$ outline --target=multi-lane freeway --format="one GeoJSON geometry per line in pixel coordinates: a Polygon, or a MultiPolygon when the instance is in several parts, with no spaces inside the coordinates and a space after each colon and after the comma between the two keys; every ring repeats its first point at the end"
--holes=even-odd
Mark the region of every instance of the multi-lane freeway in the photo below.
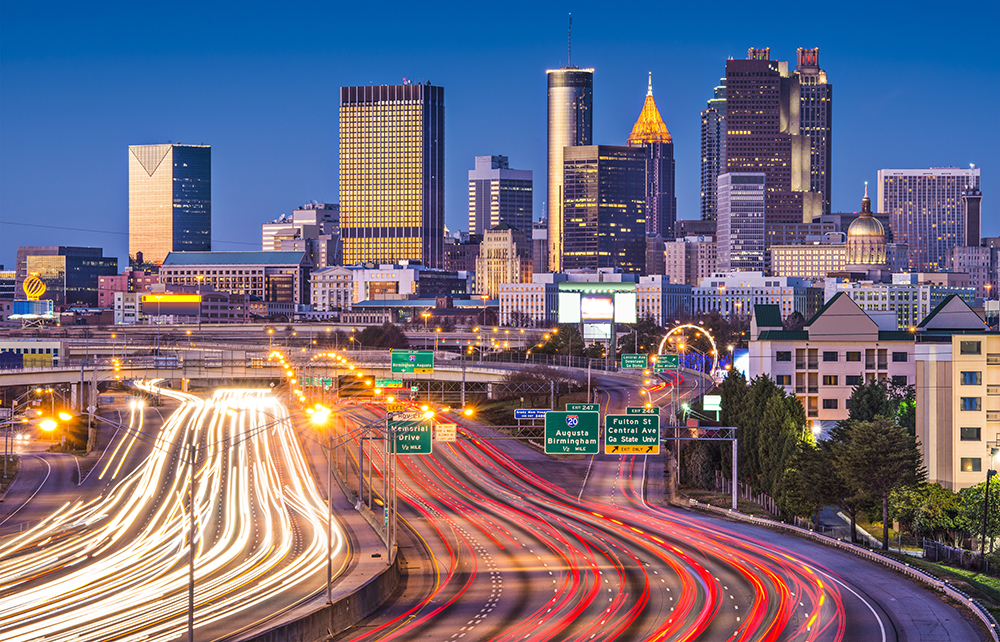
{"type": "MultiPolygon", "coordinates": [[[[194,608],[196,640],[208,640],[250,624],[269,613],[286,608],[322,587],[327,577],[328,523],[326,502],[317,491],[285,408],[266,391],[234,390],[216,392],[209,400],[165,389],[161,393],[174,401],[177,407],[160,426],[139,402],[132,405],[128,422],[74,499],[65,502],[30,530],[0,540],[0,639],[10,642],[25,640],[178,640],[186,635],[192,526],[189,495],[192,463],[194,471],[194,608]]],[[[342,530],[333,524],[335,568],[341,569],[349,556],[342,530]]]]}
{"type": "MultiPolygon", "coordinates": [[[[654,641],[679,640],[975,640],[981,635],[959,611],[907,580],[845,554],[787,536],[664,507],[662,458],[603,456],[554,459],[521,442],[483,439],[474,423],[460,425],[458,442],[437,442],[433,456],[400,456],[398,464],[405,584],[398,595],[368,619],[340,635],[339,640],[654,641]]],[[[195,640],[210,640],[226,636],[321,591],[326,579],[327,513],[286,410],[268,391],[223,390],[206,399],[163,389],[169,405],[162,415],[134,403],[117,437],[82,486],[56,495],[65,498],[27,531],[0,539],[0,640],[183,640],[187,618],[190,446],[195,446],[195,640]]],[[[603,374],[596,382],[605,412],[646,399],[613,376],[603,374]]],[[[385,415],[374,406],[343,406],[336,409],[339,436],[357,438],[355,429],[385,415]]],[[[381,502],[385,464],[379,447],[368,444],[376,502],[381,502]]],[[[347,536],[334,522],[335,570],[348,568],[347,536]]],[[[357,453],[356,440],[345,452],[357,453]]]]}

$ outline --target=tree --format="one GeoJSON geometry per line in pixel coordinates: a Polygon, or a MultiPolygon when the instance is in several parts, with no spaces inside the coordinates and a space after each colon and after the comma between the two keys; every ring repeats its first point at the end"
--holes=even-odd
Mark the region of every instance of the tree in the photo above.
{"type": "Polygon", "coordinates": [[[386,323],[381,326],[367,326],[360,334],[357,340],[360,344],[360,348],[375,349],[381,348],[388,349],[400,349],[409,347],[408,340],[404,332],[392,323],[386,323]]]}
{"type": "Polygon", "coordinates": [[[803,330],[805,326],[806,320],[800,312],[796,310],[791,313],[783,322],[783,330],[794,331],[803,330]]]}
{"type": "MultiPolygon", "coordinates": [[[[735,369],[731,369],[718,389],[721,396],[720,425],[738,428],[743,425],[743,414],[747,397],[749,393],[746,379],[742,373],[735,369]]],[[[732,478],[731,462],[732,460],[731,451],[724,447],[721,456],[723,473],[732,478]]],[[[743,439],[738,430],[737,439],[743,439]]]]}
{"type": "MultiPolygon", "coordinates": [[[[982,536],[985,489],[985,481],[975,486],[963,489],[959,492],[963,524],[978,537],[982,536]]],[[[1000,486],[995,477],[989,488],[989,506],[986,525],[986,537],[991,543],[1000,535],[1000,486]]],[[[990,549],[992,552],[992,543],[990,549]]]]}
{"type": "Polygon", "coordinates": [[[881,501],[883,522],[882,549],[888,551],[889,496],[893,490],[918,484],[924,480],[926,473],[922,465],[922,458],[915,439],[903,428],[883,415],[876,415],[873,419],[864,421],[848,421],[847,438],[837,456],[837,465],[855,489],[881,501]]]}
{"type": "Polygon", "coordinates": [[[963,514],[962,496],[937,484],[922,484],[917,487],[898,489],[890,494],[890,518],[899,521],[902,528],[919,537],[929,537],[938,541],[948,538],[953,542],[955,532],[968,529],[967,516],[963,514]]]}
{"type": "MultiPolygon", "coordinates": [[[[635,324],[627,327],[635,332],[632,332],[618,336],[618,353],[641,353],[652,354],[657,350],[665,331],[652,316],[644,316],[635,324]]],[[[626,328],[619,328],[620,331],[626,328]]]]}
{"type": "Polygon", "coordinates": [[[891,419],[895,414],[893,405],[890,400],[887,385],[882,381],[875,380],[870,382],[859,384],[853,388],[851,396],[848,402],[850,420],[856,422],[873,420],[878,415],[891,419]]]}
{"type": "Polygon", "coordinates": [[[819,509],[828,504],[832,495],[830,466],[823,450],[812,443],[804,441],[799,443],[798,450],[789,463],[789,467],[785,470],[780,483],[780,493],[784,501],[783,509],[794,515],[812,518],[815,523],[817,521],[819,509]]]}
{"type": "Polygon", "coordinates": [[[813,444],[812,433],[806,427],[806,417],[800,401],[793,396],[787,396],[782,392],[769,398],[761,423],[760,438],[758,442],[758,456],[761,480],[760,485],[778,504],[783,513],[789,512],[785,496],[786,487],[782,484],[786,473],[793,465],[794,460],[804,446],[813,444]]]}
{"type": "Polygon", "coordinates": [[[562,324],[554,328],[548,339],[541,340],[542,347],[536,347],[532,352],[543,354],[581,356],[585,348],[583,340],[576,325],[570,324],[562,324]]]}

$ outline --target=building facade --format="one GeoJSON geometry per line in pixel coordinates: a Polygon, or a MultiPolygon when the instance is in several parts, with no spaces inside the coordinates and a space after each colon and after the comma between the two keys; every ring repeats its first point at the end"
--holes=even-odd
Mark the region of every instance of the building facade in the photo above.
{"type": "Polygon", "coordinates": [[[775,276],[794,277],[809,280],[824,280],[830,272],[843,272],[847,259],[847,248],[841,237],[840,242],[817,242],[794,245],[775,245],[770,247],[770,273],[775,276]]]}
{"type": "MultiPolygon", "coordinates": [[[[717,194],[718,176],[726,172],[726,78],[721,78],[719,86],[715,87],[713,98],[708,101],[707,108],[701,112],[701,207],[700,212],[701,220],[717,220],[717,194]]],[[[685,235],[678,233],[677,237],[685,235]]]]}
{"type": "Polygon", "coordinates": [[[105,308],[114,307],[116,299],[115,292],[136,292],[144,290],[149,286],[159,283],[159,275],[137,270],[129,270],[115,276],[102,276],[98,278],[98,307],[105,308]]]}
{"type": "Polygon", "coordinates": [[[717,245],[710,236],[689,236],[665,244],[664,275],[668,276],[671,283],[678,284],[698,285],[701,279],[718,272],[717,245]]]}
{"type": "Polygon", "coordinates": [[[914,340],[912,334],[893,330],[884,330],[848,297],[841,294],[828,302],[799,332],[782,330],[782,316],[773,305],[755,305],[751,327],[749,377],[767,375],[788,393],[796,396],[802,404],[810,425],[826,429],[849,417],[848,401],[855,385],[878,380],[899,385],[912,385],[916,383],[916,365],[914,361],[914,340]]]}
{"type": "Polygon", "coordinates": [[[811,192],[822,194],[822,214],[829,214],[831,210],[832,178],[832,151],[833,85],[828,80],[826,72],[819,67],[819,48],[798,48],[795,75],[799,78],[800,96],[800,134],[810,138],[810,186],[811,192]]]}
{"type": "Polygon", "coordinates": [[[559,69],[547,70],[548,97],[547,102],[547,209],[549,253],[548,264],[550,270],[557,272],[563,269],[562,264],[564,231],[563,189],[564,171],[564,151],[566,147],[591,145],[592,139],[593,104],[593,69],[584,69],[568,66],[559,69]]]}
{"type": "Polygon", "coordinates": [[[485,232],[505,223],[525,232],[529,241],[531,237],[533,204],[533,184],[532,171],[510,169],[507,156],[476,156],[474,170],[470,170],[468,175],[469,203],[469,233],[482,236],[485,232]]]}
{"type": "Polygon", "coordinates": [[[894,313],[897,319],[897,329],[908,330],[914,327],[930,314],[934,308],[950,295],[956,294],[971,306],[975,300],[975,292],[974,288],[938,285],[920,280],[915,274],[893,274],[893,283],[882,283],[867,281],[855,281],[847,282],[839,277],[825,280],[825,296],[828,301],[839,292],[844,293],[856,302],[866,313],[887,312],[894,313]]]}
{"type": "Polygon", "coordinates": [[[476,262],[475,275],[475,292],[480,295],[485,295],[490,299],[498,298],[501,284],[513,284],[531,281],[532,276],[531,260],[528,256],[528,242],[524,233],[511,225],[503,223],[485,233],[476,262]]]}
{"type": "Polygon", "coordinates": [[[472,273],[428,268],[422,265],[400,262],[393,264],[386,264],[373,267],[352,267],[354,288],[353,302],[397,300],[433,297],[467,295],[472,289],[472,273]]]}
{"type": "Polygon", "coordinates": [[[444,87],[405,84],[396,85],[341,87],[340,100],[339,200],[344,264],[385,263],[400,260],[420,261],[430,267],[441,268],[444,239],[444,184],[445,154],[444,87]]]}
{"type": "Polygon", "coordinates": [[[499,322],[501,326],[522,325],[526,324],[538,326],[556,323],[558,318],[558,283],[566,279],[564,274],[534,273],[530,283],[509,283],[501,284],[499,290],[499,322]]]}
{"type": "Polygon", "coordinates": [[[533,223],[531,240],[532,248],[532,268],[534,273],[544,273],[549,272],[548,265],[548,220],[544,218],[533,223]]]}
{"type": "Polygon", "coordinates": [[[969,286],[975,288],[977,297],[986,298],[992,288],[991,280],[991,248],[982,246],[957,246],[950,249],[948,255],[948,270],[955,273],[964,273],[969,275],[969,286]]]}
{"type": "Polygon", "coordinates": [[[700,284],[692,289],[692,314],[703,314],[711,312],[718,312],[726,317],[747,318],[752,314],[754,304],[776,305],[783,319],[797,311],[808,319],[822,306],[823,290],[811,288],[803,280],[786,277],[769,277],[760,272],[737,272],[725,273],[719,272],[701,280],[700,284]]]}
{"type": "Polygon", "coordinates": [[[330,266],[312,272],[309,277],[310,287],[310,298],[313,312],[327,313],[349,311],[353,303],[354,291],[354,286],[353,282],[355,271],[344,267],[330,266]]]}
{"type": "Polygon", "coordinates": [[[766,194],[766,177],[764,173],[734,173],[720,174],[718,181],[717,235],[718,245],[718,263],[720,271],[737,271],[764,272],[766,268],[765,245],[766,194]]]}
{"type": "Polygon", "coordinates": [[[276,302],[303,305],[309,303],[308,288],[309,266],[305,252],[261,252],[171,252],[164,260],[159,273],[161,285],[167,286],[196,286],[200,292],[202,286],[208,286],[217,291],[234,294],[243,294],[268,302],[276,302]]]}
{"type": "Polygon", "coordinates": [[[746,60],[726,60],[726,172],[762,172],[766,175],[765,224],[811,222],[814,217],[822,214],[823,195],[811,190],[811,143],[809,137],[801,133],[801,91],[799,75],[788,73],[787,62],[770,61],[770,49],[751,49],[746,60]]]}
{"type": "Polygon", "coordinates": [[[638,319],[650,317],[660,326],[665,326],[673,319],[679,317],[687,317],[691,314],[692,289],[690,285],[683,283],[672,283],[668,277],[663,275],[640,276],[635,288],[638,319]]]}
{"type": "Polygon", "coordinates": [[[645,178],[646,154],[644,148],[594,145],[570,147],[564,150],[563,225],[563,268],[567,270],[589,268],[618,268],[627,273],[640,274],[645,271],[646,189],[645,178]]]}
{"type": "Polygon", "coordinates": [[[628,138],[627,146],[645,148],[646,156],[645,176],[646,184],[646,234],[652,236],[659,235],[665,240],[673,240],[676,218],[675,169],[672,138],[656,106],[652,92],[651,72],[647,94],[639,116],[628,138]]]}
{"type": "Polygon", "coordinates": [[[1000,431],[1000,333],[990,331],[980,318],[957,297],[949,297],[922,321],[916,332],[916,433],[929,483],[936,483],[955,491],[981,483],[992,466],[991,448],[997,446],[996,438],[1000,431]]]}
{"type": "Polygon", "coordinates": [[[888,213],[894,242],[906,244],[909,248],[909,270],[914,271],[941,271],[947,269],[948,249],[965,245],[966,234],[963,210],[963,193],[970,188],[980,189],[980,168],[964,169],[949,167],[924,169],[883,169],[878,171],[878,211],[888,213]]]}
{"type": "Polygon", "coordinates": [[[144,261],[160,264],[170,251],[211,251],[211,147],[206,145],[158,144],[129,146],[128,168],[129,174],[129,255],[136,257],[141,253],[144,261]]]}
{"type": "Polygon", "coordinates": [[[21,298],[24,279],[36,272],[47,288],[41,299],[53,301],[55,305],[76,305],[96,308],[99,300],[98,291],[99,278],[117,275],[118,269],[118,258],[104,256],[102,248],[64,246],[22,246],[17,249],[16,281],[14,292],[15,298],[21,298]]]}

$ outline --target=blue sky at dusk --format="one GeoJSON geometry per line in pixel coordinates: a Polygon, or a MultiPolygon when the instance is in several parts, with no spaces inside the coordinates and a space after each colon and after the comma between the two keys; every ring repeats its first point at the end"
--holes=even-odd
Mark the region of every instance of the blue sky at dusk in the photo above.
{"type": "Polygon", "coordinates": [[[218,3],[18,2],[0,1],[0,263],[12,269],[17,245],[87,245],[104,247],[108,255],[127,259],[127,146],[163,142],[205,143],[213,146],[213,249],[260,249],[260,224],[309,201],[338,202],[338,87],[429,80],[446,91],[446,222],[450,230],[467,229],[467,175],[476,155],[505,154],[514,168],[534,170],[536,219],[545,197],[546,69],[566,64],[566,13],[573,12],[573,64],[594,68],[594,143],[623,144],[642,106],[650,70],[657,104],[675,142],[679,218],[698,218],[700,169],[700,112],[724,72],[726,57],[744,58],[748,47],[771,47],[772,59],[794,61],[796,47],[820,47],[820,63],[834,85],[833,210],[857,211],[866,179],[874,186],[879,168],[982,166],[984,236],[1000,236],[1000,60],[995,49],[1000,26],[1000,5],[995,0],[947,5],[926,2],[858,3],[692,3],[218,3]]]}

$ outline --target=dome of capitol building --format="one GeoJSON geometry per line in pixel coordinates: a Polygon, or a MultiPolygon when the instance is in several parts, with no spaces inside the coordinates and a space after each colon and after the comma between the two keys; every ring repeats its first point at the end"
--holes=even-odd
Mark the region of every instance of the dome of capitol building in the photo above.
{"type": "Polygon", "coordinates": [[[881,222],[874,218],[871,208],[871,201],[868,195],[866,183],[865,193],[862,203],[862,210],[857,218],[849,226],[847,232],[847,266],[884,266],[886,262],[887,248],[885,231],[881,222]]]}

